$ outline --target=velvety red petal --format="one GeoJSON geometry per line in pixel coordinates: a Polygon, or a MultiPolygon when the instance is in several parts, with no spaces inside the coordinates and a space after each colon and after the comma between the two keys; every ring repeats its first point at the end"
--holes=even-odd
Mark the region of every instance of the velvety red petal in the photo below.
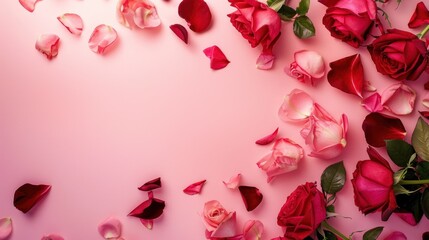
{"type": "Polygon", "coordinates": [[[0,240],[2,240],[9,239],[7,238],[11,235],[13,228],[12,223],[12,219],[10,218],[3,218],[1,219],[0,220],[0,240]]]}
{"type": "Polygon", "coordinates": [[[52,59],[52,58],[57,56],[59,47],[60,39],[57,35],[53,34],[46,34],[39,36],[39,37],[36,42],[35,47],[36,49],[45,55],[48,59],[52,59]]]}
{"type": "Polygon", "coordinates": [[[363,121],[362,128],[365,134],[365,137],[368,144],[375,147],[381,147],[385,146],[385,140],[396,139],[404,139],[406,132],[405,128],[400,119],[394,117],[379,113],[373,112],[366,116],[365,120],[363,121]]]}
{"type": "Polygon", "coordinates": [[[412,226],[416,226],[418,224],[415,219],[412,213],[410,212],[402,211],[398,211],[394,213],[404,221],[410,225],[412,226]]]}
{"type": "Polygon", "coordinates": [[[130,216],[136,217],[141,219],[150,220],[155,219],[162,215],[163,211],[165,207],[165,202],[162,200],[153,197],[153,194],[154,193],[150,192],[148,193],[149,199],[145,201],[138,206],[127,215],[130,216]]]}
{"type": "Polygon", "coordinates": [[[263,196],[260,192],[258,188],[250,186],[239,186],[239,190],[241,194],[243,200],[247,211],[251,211],[255,209],[261,202],[263,200],[263,196]]]}
{"type": "Polygon", "coordinates": [[[416,8],[412,16],[409,21],[408,26],[410,28],[417,28],[421,26],[429,24],[429,12],[424,3],[423,2],[419,2],[416,6],[416,8]]]}
{"type": "Polygon", "coordinates": [[[274,132],[256,141],[255,143],[259,145],[266,145],[271,143],[276,139],[278,132],[279,128],[277,128],[274,132]]]}
{"type": "Polygon", "coordinates": [[[236,176],[229,178],[231,179],[227,182],[223,181],[224,184],[227,188],[232,189],[236,189],[240,183],[241,178],[241,174],[237,174],[236,176]]]}
{"type": "Polygon", "coordinates": [[[101,24],[95,28],[90,38],[88,43],[90,48],[93,52],[101,54],[110,46],[115,42],[117,38],[117,34],[116,30],[112,27],[104,24],[101,24]]]}
{"type": "MultiPolygon", "coordinates": [[[[429,81],[424,84],[424,88],[425,90],[429,90],[429,81]]],[[[429,45],[429,44],[428,43],[428,45],[429,45]]]]}
{"type": "Polygon", "coordinates": [[[108,240],[111,239],[116,239],[120,237],[122,232],[122,226],[119,220],[115,218],[111,217],[99,224],[98,229],[98,230],[100,234],[103,238],[108,240]]]}
{"type": "Polygon", "coordinates": [[[202,32],[206,30],[210,25],[212,17],[210,10],[207,4],[204,0],[183,0],[179,5],[178,10],[179,16],[184,19],[187,23],[190,29],[195,32],[202,32]]]}
{"type": "Polygon", "coordinates": [[[72,13],[66,13],[61,16],[57,17],[57,18],[67,29],[70,33],[74,34],[79,35],[82,33],[83,29],[83,23],[82,19],[79,15],[72,13]]]}
{"type": "Polygon", "coordinates": [[[170,25],[170,29],[184,42],[187,44],[188,42],[188,33],[186,29],[182,25],[178,24],[172,24],[174,25],[170,25]]]}
{"type": "Polygon", "coordinates": [[[61,236],[56,234],[48,234],[50,235],[46,235],[41,238],[41,240],[63,240],[65,239],[61,236]]]}
{"type": "Polygon", "coordinates": [[[159,177],[157,178],[147,182],[140,187],[138,189],[142,191],[150,191],[161,187],[161,178],[159,177]]]}
{"type": "Polygon", "coordinates": [[[189,195],[193,195],[198,194],[200,193],[202,189],[204,184],[205,184],[206,180],[202,180],[202,181],[197,182],[190,185],[183,190],[183,192],[189,195]]]}
{"type": "Polygon", "coordinates": [[[210,59],[210,67],[215,70],[221,69],[227,66],[230,62],[218,46],[214,45],[215,46],[209,47],[203,50],[204,54],[210,59]]]}
{"type": "Polygon", "coordinates": [[[35,185],[27,183],[20,187],[15,191],[14,198],[14,205],[16,208],[24,213],[28,212],[35,205],[50,191],[51,187],[50,185],[35,185]]]}
{"type": "Polygon", "coordinates": [[[349,56],[330,63],[329,65],[331,69],[328,73],[328,82],[334,87],[344,92],[358,96],[362,99],[362,93],[364,85],[364,72],[359,53],[354,55],[349,56]]]}
{"type": "Polygon", "coordinates": [[[141,222],[147,229],[152,230],[153,228],[153,220],[140,219],[141,222]]]}
{"type": "Polygon", "coordinates": [[[20,4],[27,10],[30,12],[33,12],[35,10],[35,6],[37,2],[42,1],[40,0],[19,0],[20,4]]]}

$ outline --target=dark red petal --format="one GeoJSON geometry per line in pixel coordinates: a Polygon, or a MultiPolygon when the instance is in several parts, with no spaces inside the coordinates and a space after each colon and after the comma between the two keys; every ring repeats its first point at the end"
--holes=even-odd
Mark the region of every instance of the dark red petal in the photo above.
{"type": "Polygon", "coordinates": [[[161,187],[161,178],[159,177],[157,178],[147,182],[140,187],[138,189],[142,191],[150,191],[161,187]]]}
{"type": "Polygon", "coordinates": [[[201,192],[202,188],[206,181],[207,180],[204,180],[197,182],[190,185],[183,190],[183,192],[189,195],[193,195],[198,194],[201,192]]]}
{"type": "Polygon", "coordinates": [[[356,55],[349,56],[330,63],[329,65],[331,68],[327,75],[328,81],[332,86],[344,92],[358,96],[362,99],[362,94],[364,83],[364,71],[359,54],[354,54],[356,55]]]}
{"type": "Polygon", "coordinates": [[[394,139],[404,139],[406,132],[405,128],[400,119],[380,113],[374,112],[366,116],[365,120],[363,121],[362,128],[365,134],[365,137],[368,144],[375,147],[385,147],[385,140],[394,139]]]}
{"type": "Polygon", "coordinates": [[[269,144],[275,140],[277,136],[279,128],[277,128],[274,132],[269,135],[262,138],[256,141],[255,143],[259,145],[265,145],[269,144]]]}
{"type": "Polygon", "coordinates": [[[429,120],[429,111],[419,111],[420,115],[429,120]]]}
{"type": "Polygon", "coordinates": [[[209,8],[207,4],[204,0],[183,0],[179,5],[178,10],[179,16],[184,19],[185,19],[188,25],[192,31],[197,32],[202,32],[206,30],[209,26],[211,22],[212,16],[209,8]]]}
{"type": "Polygon", "coordinates": [[[416,8],[412,16],[409,21],[408,26],[410,28],[417,28],[423,25],[425,25],[429,24],[429,12],[424,3],[423,2],[419,2],[416,6],[416,8]]]}
{"type": "Polygon", "coordinates": [[[255,209],[261,202],[263,198],[263,196],[260,192],[258,188],[250,186],[239,186],[239,190],[241,194],[243,200],[246,207],[247,211],[251,211],[255,209]]]}
{"type": "Polygon", "coordinates": [[[204,54],[210,59],[210,67],[215,70],[217,70],[221,69],[225,67],[229,64],[230,61],[229,61],[221,50],[218,46],[214,45],[215,46],[209,47],[203,50],[204,54]]]}
{"type": "Polygon", "coordinates": [[[187,44],[188,42],[188,33],[186,29],[182,25],[178,24],[172,24],[174,25],[170,25],[170,29],[184,42],[187,44]]]}
{"type": "Polygon", "coordinates": [[[429,90],[429,81],[424,84],[424,88],[425,90],[429,90]]]}
{"type": "Polygon", "coordinates": [[[149,194],[149,199],[143,202],[128,214],[128,216],[131,216],[146,220],[151,220],[157,218],[162,214],[165,207],[165,202],[162,200],[155,198],[153,198],[153,193],[149,191],[148,196],[149,194]]]}
{"type": "Polygon", "coordinates": [[[34,205],[38,203],[42,198],[44,196],[48,193],[52,186],[48,185],[34,185],[27,183],[20,187],[15,191],[14,198],[14,205],[16,208],[24,213],[26,213],[31,209],[32,209],[34,205]]]}

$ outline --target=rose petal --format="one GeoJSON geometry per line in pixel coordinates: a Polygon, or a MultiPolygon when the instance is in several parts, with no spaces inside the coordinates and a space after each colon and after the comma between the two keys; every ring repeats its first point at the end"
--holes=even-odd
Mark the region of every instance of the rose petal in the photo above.
{"type": "Polygon", "coordinates": [[[53,34],[46,34],[39,36],[39,37],[36,42],[35,47],[37,50],[46,55],[48,59],[52,59],[52,58],[57,56],[58,54],[59,45],[60,39],[57,35],[53,34]]]}
{"type": "Polygon", "coordinates": [[[425,93],[427,94],[423,97],[422,102],[422,104],[427,108],[429,108],[429,93],[425,93]]]}
{"type": "Polygon", "coordinates": [[[223,68],[227,66],[230,62],[218,46],[214,45],[203,50],[204,54],[210,59],[210,67],[214,70],[218,70],[223,68]]]}
{"type": "Polygon", "coordinates": [[[422,240],[429,240],[429,231],[425,232],[422,234],[422,240]]]}
{"type": "Polygon", "coordinates": [[[11,234],[13,229],[12,223],[12,219],[10,218],[4,218],[0,219],[0,240],[4,240],[8,238],[11,234]]]}
{"type": "Polygon", "coordinates": [[[414,103],[416,98],[416,93],[413,89],[406,85],[402,83],[398,83],[390,86],[382,93],[381,99],[381,103],[386,109],[394,114],[399,115],[405,115],[409,114],[413,111],[414,107],[414,103]]]}
{"type": "MultiPolygon", "coordinates": [[[[424,84],[424,88],[425,90],[429,90],[429,81],[424,84]]],[[[428,43],[428,45],[429,45],[429,44],[428,43]]],[[[428,69],[429,69],[429,68],[428,67],[428,69]]]]}
{"type": "Polygon", "coordinates": [[[174,25],[170,25],[170,29],[184,42],[187,44],[188,42],[188,33],[186,29],[182,25],[178,24],[172,24],[174,25]]]}
{"type": "Polygon", "coordinates": [[[372,85],[371,84],[370,82],[365,80],[364,82],[364,86],[363,87],[364,91],[370,92],[374,92],[378,89],[372,85]]]}
{"type": "Polygon", "coordinates": [[[272,68],[273,67],[274,59],[275,61],[275,56],[272,54],[261,53],[258,58],[256,64],[256,68],[262,70],[268,70],[272,68]]]}
{"type": "Polygon", "coordinates": [[[158,15],[157,10],[155,6],[151,1],[147,0],[121,0],[118,4],[116,9],[118,21],[123,25],[129,28],[137,27],[142,29],[147,28],[153,28],[157,27],[162,23],[158,15]]]}
{"type": "Polygon", "coordinates": [[[152,230],[153,228],[153,220],[140,219],[141,222],[147,229],[152,230]]]}
{"type": "Polygon", "coordinates": [[[264,231],[264,226],[261,221],[255,220],[250,220],[245,223],[243,232],[244,238],[242,239],[247,240],[260,240],[262,239],[262,235],[264,231]]]}
{"type": "Polygon", "coordinates": [[[251,211],[255,209],[261,202],[263,198],[263,196],[260,192],[258,188],[250,186],[239,186],[239,190],[240,192],[247,211],[251,211]]]}
{"type": "Polygon", "coordinates": [[[290,121],[295,122],[303,122],[308,120],[312,113],[314,109],[314,102],[312,98],[305,92],[301,90],[294,89],[285,97],[284,101],[279,110],[278,114],[281,120],[286,122],[290,121]]]}
{"type": "Polygon", "coordinates": [[[409,21],[408,26],[410,28],[417,28],[421,26],[429,24],[429,12],[424,3],[423,2],[419,2],[416,6],[416,8],[412,16],[409,21]]]}
{"type": "Polygon", "coordinates": [[[161,178],[159,177],[157,178],[147,182],[140,187],[138,189],[142,191],[150,191],[161,187],[161,178]]]}
{"type": "Polygon", "coordinates": [[[241,174],[237,174],[236,176],[231,177],[229,181],[227,182],[223,181],[224,184],[227,188],[232,189],[236,189],[240,183],[241,178],[241,174]]]}
{"type": "Polygon", "coordinates": [[[111,239],[116,239],[120,237],[121,235],[122,228],[121,223],[118,219],[111,217],[99,224],[98,229],[98,230],[100,234],[103,238],[108,240],[111,239]]]}
{"type": "Polygon", "coordinates": [[[49,234],[51,235],[47,235],[43,236],[41,240],[64,240],[64,238],[59,235],[55,234],[49,234]]]}
{"type": "Polygon", "coordinates": [[[163,211],[165,207],[165,202],[162,200],[153,197],[153,193],[148,191],[148,195],[149,199],[143,202],[128,214],[128,216],[131,216],[136,217],[141,219],[150,220],[155,219],[162,215],[163,211]]]}
{"type": "Polygon", "coordinates": [[[205,184],[206,180],[202,180],[202,181],[197,182],[190,185],[183,190],[183,192],[189,195],[193,195],[198,194],[200,193],[202,189],[204,184],[205,184]]]}
{"type": "Polygon", "coordinates": [[[34,185],[27,183],[18,188],[15,192],[14,197],[14,205],[16,208],[24,213],[26,213],[31,209],[50,191],[51,187],[50,185],[34,185]]]}
{"type": "Polygon", "coordinates": [[[346,93],[352,94],[358,96],[363,99],[362,94],[364,82],[364,72],[359,53],[354,55],[349,56],[330,63],[329,65],[331,69],[328,73],[328,82],[334,87],[346,93]]]}
{"type": "Polygon", "coordinates": [[[375,92],[375,93],[366,98],[362,100],[362,104],[364,108],[368,110],[370,112],[379,112],[383,110],[383,106],[381,104],[381,97],[379,93],[375,92]]]}
{"type": "Polygon", "coordinates": [[[57,18],[67,29],[70,33],[78,35],[82,35],[81,34],[83,30],[83,22],[82,18],[78,15],[73,13],[66,13],[61,16],[57,17],[57,18]]]}
{"type": "Polygon", "coordinates": [[[30,12],[33,12],[35,10],[35,6],[37,2],[42,1],[40,0],[19,0],[20,4],[27,10],[30,12]]]}
{"type": "Polygon", "coordinates": [[[385,146],[385,140],[396,139],[404,139],[406,132],[405,128],[400,119],[396,118],[397,117],[389,116],[384,114],[373,112],[366,116],[365,120],[363,121],[362,128],[365,134],[365,137],[368,144],[375,147],[381,147],[385,146]]]}
{"type": "Polygon", "coordinates": [[[255,143],[259,145],[266,145],[271,143],[276,139],[278,132],[279,128],[277,128],[274,132],[269,135],[266,136],[256,141],[255,143]]]}
{"type": "Polygon", "coordinates": [[[393,232],[383,239],[386,240],[407,240],[407,238],[404,234],[404,233],[397,231],[395,231],[393,232]]]}
{"type": "Polygon", "coordinates": [[[429,120],[429,111],[419,111],[419,112],[421,115],[422,116],[427,119],[429,120]]]}
{"type": "Polygon", "coordinates": [[[318,53],[314,51],[303,50],[294,53],[295,64],[291,64],[290,73],[291,76],[296,77],[301,81],[304,82],[307,80],[304,76],[308,76],[311,84],[314,85],[313,79],[317,79],[322,78],[325,74],[325,64],[322,56],[318,53]],[[297,77],[292,71],[292,66],[295,66],[295,70],[299,72],[297,77]],[[302,75],[304,77],[298,77],[302,75]]]}
{"type": "Polygon", "coordinates": [[[112,27],[104,24],[101,24],[94,29],[93,33],[92,33],[88,43],[91,50],[96,53],[102,54],[105,50],[115,42],[117,38],[117,34],[116,30],[112,27]]]}
{"type": "Polygon", "coordinates": [[[202,32],[206,30],[210,25],[212,17],[210,10],[207,4],[204,0],[183,0],[179,5],[178,9],[178,13],[180,17],[184,19],[187,23],[190,29],[195,32],[202,32]]]}
{"type": "Polygon", "coordinates": [[[236,212],[231,212],[224,221],[220,223],[218,227],[211,233],[211,239],[216,239],[233,238],[237,235],[236,218],[236,212]]]}
{"type": "Polygon", "coordinates": [[[413,213],[404,211],[397,211],[394,213],[404,221],[410,225],[412,226],[416,226],[418,224],[415,219],[413,213]]]}

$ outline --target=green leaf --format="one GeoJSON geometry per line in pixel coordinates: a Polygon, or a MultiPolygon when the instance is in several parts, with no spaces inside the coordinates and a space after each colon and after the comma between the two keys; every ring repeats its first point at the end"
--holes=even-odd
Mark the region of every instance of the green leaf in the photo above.
{"type": "Polygon", "coordinates": [[[403,194],[408,195],[412,194],[420,190],[420,189],[413,190],[409,190],[404,187],[403,186],[399,184],[395,184],[393,187],[394,191],[394,194],[397,195],[403,194]]]}
{"type": "Polygon", "coordinates": [[[422,195],[421,199],[421,203],[422,209],[427,219],[428,218],[429,220],[429,189],[425,189],[425,190],[422,195]]]}
{"type": "Polygon", "coordinates": [[[345,183],[346,178],[346,174],[343,162],[342,161],[331,165],[326,168],[322,174],[321,178],[321,182],[322,190],[326,193],[331,194],[335,194],[340,191],[343,187],[345,183]]]}
{"type": "Polygon", "coordinates": [[[294,33],[298,38],[303,39],[309,38],[315,35],[315,30],[314,26],[312,22],[308,17],[304,15],[305,16],[300,16],[296,18],[295,19],[293,26],[293,29],[294,33]]]}
{"type": "Polygon", "coordinates": [[[297,14],[301,16],[305,15],[308,11],[310,6],[310,0],[301,0],[298,7],[296,9],[297,14]]]}
{"type": "Polygon", "coordinates": [[[329,212],[334,213],[335,212],[335,208],[334,205],[329,205],[326,207],[326,211],[329,212]]]}
{"type": "Polygon", "coordinates": [[[422,161],[417,164],[416,171],[419,176],[419,179],[429,179],[429,162],[425,161],[422,161]]]}
{"type": "Polygon", "coordinates": [[[408,164],[411,157],[415,152],[415,151],[412,145],[404,141],[399,139],[394,139],[396,140],[386,140],[386,146],[387,152],[392,161],[398,166],[401,167],[407,167],[408,164]]]}
{"type": "Polygon", "coordinates": [[[429,125],[420,117],[417,123],[412,136],[412,144],[418,156],[424,160],[429,161],[429,125]]]}
{"type": "Polygon", "coordinates": [[[364,233],[363,238],[363,240],[376,240],[379,236],[383,230],[384,227],[376,227],[372,229],[371,229],[364,233]]]}
{"type": "Polygon", "coordinates": [[[401,180],[403,180],[406,174],[408,169],[406,168],[399,170],[396,172],[395,172],[393,176],[394,180],[394,184],[398,184],[401,180]]]}
{"type": "Polygon", "coordinates": [[[286,0],[268,0],[267,3],[268,6],[275,11],[278,12],[283,5],[284,5],[285,1],[286,0]]]}
{"type": "Polygon", "coordinates": [[[284,5],[279,9],[278,13],[280,17],[283,21],[291,21],[296,14],[296,10],[286,5],[284,5]]]}

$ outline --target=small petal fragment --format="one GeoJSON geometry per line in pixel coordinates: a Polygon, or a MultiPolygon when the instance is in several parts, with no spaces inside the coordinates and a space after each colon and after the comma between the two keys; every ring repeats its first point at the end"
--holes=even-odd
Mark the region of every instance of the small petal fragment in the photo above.
{"type": "Polygon", "coordinates": [[[246,210],[250,212],[251,211],[255,209],[262,201],[263,200],[263,196],[260,192],[258,188],[251,186],[239,186],[239,190],[241,194],[243,201],[246,207],[246,210]]]}
{"type": "Polygon", "coordinates": [[[16,208],[24,213],[26,213],[31,209],[50,191],[51,187],[50,185],[35,185],[27,183],[20,187],[15,191],[14,198],[14,205],[16,208]]]}
{"type": "Polygon", "coordinates": [[[255,220],[250,220],[245,223],[243,233],[244,236],[243,237],[244,240],[260,240],[262,239],[262,235],[264,231],[264,226],[261,221],[255,220]]]}
{"type": "Polygon", "coordinates": [[[37,50],[46,55],[48,59],[52,59],[52,58],[57,56],[58,54],[59,45],[60,39],[57,35],[53,34],[45,34],[40,36],[36,42],[35,46],[37,50]]]}
{"type": "Polygon", "coordinates": [[[73,13],[66,13],[61,16],[57,17],[57,18],[67,29],[70,33],[77,35],[81,35],[81,34],[83,30],[83,22],[82,18],[78,15],[73,13]]]}
{"type": "Polygon", "coordinates": [[[395,231],[393,232],[383,239],[386,240],[407,240],[407,238],[404,233],[397,231],[395,231]]]}
{"type": "Polygon", "coordinates": [[[138,189],[142,191],[150,191],[161,187],[161,178],[159,177],[157,178],[147,182],[140,187],[138,189]]]}
{"type": "Polygon", "coordinates": [[[188,42],[188,33],[186,29],[182,25],[178,24],[172,24],[174,25],[170,25],[170,29],[184,42],[187,44],[188,42]]]}
{"type": "Polygon", "coordinates": [[[131,216],[146,220],[150,220],[155,219],[162,215],[163,211],[165,207],[165,202],[162,200],[153,197],[153,193],[149,191],[148,195],[149,199],[145,201],[138,206],[127,215],[131,216]]]}
{"type": "Polygon", "coordinates": [[[193,195],[198,194],[200,193],[202,189],[204,184],[205,184],[206,180],[202,180],[202,181],[197,182],[190,185],[183,190],[183,192],[189,195],[193,195]]]}
{"type": "Polygon", "coordinates": [[[204,54],[210,59],[210,67],[214,70],[218,70],[223,68],[227,66],[230,62],[218,46],[214,45],[215,46],[209,47],[203,50],[204,54]]]}
{"type": "Polygon", "coordinates": [[[276,57],[272,54],[261,53],[257,60],[256,64],[256,68],[262,70],[268,70],[272,68],[274,63],[275,58],[276,57]]]}
{"type": "Polygon", "coordinates": [[[119,23],[129,28],[137,27],[142,29],[147,28],[152,28],[157,27],[162,23],[158,15],[155,5],[151,1],[147,0],[120,0],[117,6],[117,16],[119,23]]]}
{"type": "Polygon", "coordinates": [[[152,230],[153,228],[153,220],[140,219],[141,222],[147,229],[152,230]]]}
{"type": "Polygon", "coordinates": [[[281,120],[287,122],[291,121],[294,122],[304,122],[308,120],[312,113],[314,109],[314,102],[312,98],[305,92],[301,90],[294,89],[285,97],[284,101],[279,110],[278,114],[281,120]]]}
{"type": "Polygon", "coordinates": [[[98,226],[98,230],[100,234],[103,238],[107,240],[112,239],[116,239],[120,237],[121,235],[122,228],[121,223],[118,219],[111,217],[104,221],[98,226]]]}
{"type": "Polygon", "coordinates": [[[4,218],[0,219],[0,240],[4,240],[8,238],[11,234],[13,229],[12,223],[12,219],[10,218],[4,218]]]}
{"type": "Polygon", "coordinates": [[[20,4],[27,10],[30,12],[33,12],[35,10],[35,6],[37,2],[42,1],[40,0],[19,0],[20,4]]]}
{"type": "Polygon", "coordinates": [[[398,83],[390,86],[382,93],[381,100],[382,104],[386,109],[394,114],[399,115],[405,115],[410,114],[413,110],[416,97],[416,93],[413,89],[406,85],[402,83],[398,83]]]}
{"type": "Polygon", "coordinates": [[[183,0],[179,5],[178,9],[178,13],[180,17],[184,19],[187,23],[190,29],[195,32],[202,32],[206,30],[210,25],[212,17],[210,10],[207,4],[204,0],[183,0]]]}
{"type": "Polygon", "coordinates": [[[322,56],[316,52],[307,50],[302,50],[294,53],[294,57],[295,61],[290,64],[289,68],[285,68],[286,73],[304,83],[307,82],[312,84],[310,85],[315,85],[315,79],[319,79],[323,77],[325,73],[325,64],[322,56]]]}
{"type": "Polygon", "coordinates": [[[406,132],[405,128],[400,119],[396,118],[397,117],[389,116],[384,114],[373,112],[366,116],[365,120],[363,121],[362,128],[365,134],[365,137],[368,144],[375,147],[385,147],[385,140],[398,139],[404,139],[406,132]]]}
{"type": "Polygon", "coordinates": [[[328,73],[328,82],[334,87],[344,92],[355,95],[363,99],[362,94],[364,83],[364,72],[359,53],[354,55],[349,56],[330,63],[329,65],[331,69],[328,73]]]}
{"type": "Polygon", "coordinates": [[[416,6],[416,8],[412,16],[409,21],[408,26],[410,28],[417,28],[421,26],[429,24],[429,12],[424,3],[423,2],[419,2],[416,6]]]}
{"type": "Polygon", "coordinates": [[[115,42],[117,38],[117,34],[116,30],[112,27],[104,24],[101,24],[95,28],[89,40],[89,46],[92,51],[99,54],[103,54],[105,50],[115,42]]]}
{"type": "Polygon", "coordinates": [[[239,186],[241,178],[241,174],[237,174],[236,176],[231,177],[229,181],[227,182],[223,181],[224,185],[228,188],[231,189],[235,189],[239,186]]]}
{"type": "Polygon", "coordinates": [[[51,235],[47,235],[43,236],[41,240],[64,240],[64,238],[59,235],[55,234],[49,234],[51,235]]]}
{"type": "Polygon", "coordinates": [[[375,92],[375,93],[366,98],[362,100],[362,104],[364,108],[368,110],[370,112],[379,112],[383,110],[383,106],[381,104],[381,97],[379,93],[375,92]]]}
{"type": "Polygon", "coordinates": [[[276,139],[278,132],[279,128],[277,128],[274,132],[269,135],[266,136],[256,141],[255,143],[259,145],[267,145],[274,141],[276,139]]]}

